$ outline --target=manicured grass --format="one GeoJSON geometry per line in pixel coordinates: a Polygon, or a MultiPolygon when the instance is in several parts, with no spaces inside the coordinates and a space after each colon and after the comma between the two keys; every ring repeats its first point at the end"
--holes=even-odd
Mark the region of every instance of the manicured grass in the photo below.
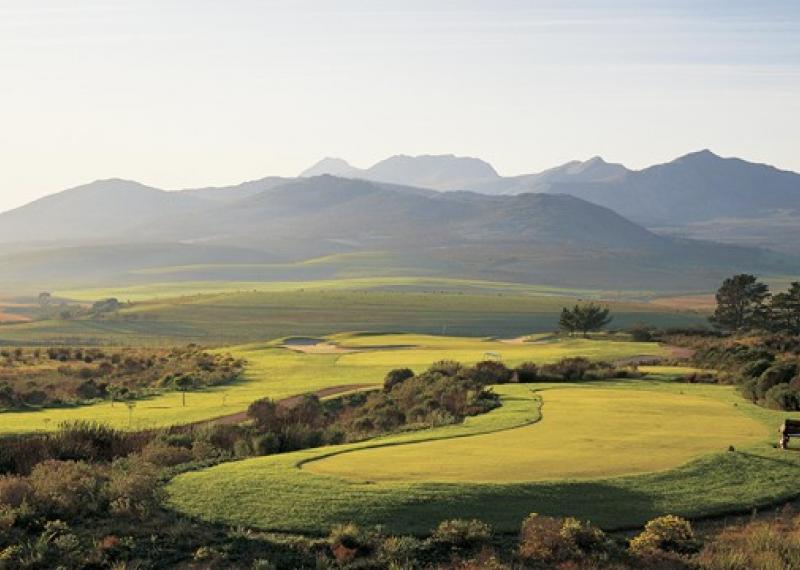
{"type": "Polygon", "coordinates": [[[655,399],[650,391],[580,387],[576,388],[553,388],[542,392],[545,406],[542,422],[519,429],[449,441],[428,442],[394,448],[377,448],[342,454],[306,464],[304,468],[315,473],[334,475],[357,481],[525,482],[561,479],[585,479],[657,471],[676,467],[704,454],[722,450],[729,444],[750,445],[766,438],[765,426],[739,413],[732,407],[713,399],[686,394],[662,393],[655,399]]]}
{"type": "Polygon", "coordinates": [[[544,422],[530,426],[540,405],[527,386],[501,386],[504,407],[456,426],[383,438],[361,443],[239,461],[179,476],[168,485],[169,504],[188,514],[218,522],[276,530],[324,534],[333,525],[345,521],[384,525],[390,532],[426,534],[443,518],[481,518],[502,532],[516,532],[522,519],[530,512],[587,519],[609,529],[635,527],[656,516],[669,512],[695,517],[742,511],[796,496],[800,453],[775,451],[767,440],[785,414],[765,410],[742,401],[732,387],[682,384],[656,380],[551,387],[542,391],[544,422]],[[364,459],[360,464],[366,471],[353,480],[313,472],[315,465],[368,457],[404,475],[403,480],[379,480],[381,466],[364,459]],[[716,449],[675,469],[630,476],[613,475],[672,466],[716,449]],[[426,460],[417,474],[406,455],[421,449],[426,460]],[[549,392],[559,404],[549,422],[549,392]],[[468,460],[449,454],[450,448],[466,454],[478,452],[468,460]],[[536,453],[543,453],[544,468],[536,463],[536,453]],[[441,481],[456,473],[460,481],[441,481]],[[439,466],[430,458],[439,453],[439,466]],[[449,458],[458,469],[449,469],[449,458]],[[573,399],[576,413],[569,413],[573,399]],[[649,431],[636,435],[643,426],[649,431]],[[490,450],[499,444],[497,455],[490,450]],[[648,466],[647,457],[657,462],[648,466]],[[732,444],[737,451],[725,451],[732,444]]]}
{"type": "MultiPolygon", "coordinates": [[[[641,343],[572,339],[554,343],[514,345],[472,338],[401,335],[408,349],[372,348],[364,352],[345,354],[303,354],[278,347],[279,342],[264,343],[229,349],[235,356],[247,359],[246,373],[243,381],[186,394],[187,407],[183,407],[181,394],[172,392],[138,401],[132,412],[123,404],[104,402],[87,406],[54,408],[33,411],[0,413],[0,433],[21,433],[55,429],[61,422],[80,419],[102,421],[121,428],[142,429],[188,423],[240,412],[256,399],[267,397],[276,399],[338,385],[380,383],[388,370],[413,363],[420,370],[440,359],[458,359],[468,363],[483,360],[486,352],[502,351],[510,364],[529,359],[541,363],[554,361],[563,356],[585,354],[612,354],[624,357],[640,354],[661,354],[664,349],[653,343],[641,343]]],[[[378,346],[398,345],[397,335],[339,335],[335,336],[335,341],[345,345],[371,342],[378,346]]]]}

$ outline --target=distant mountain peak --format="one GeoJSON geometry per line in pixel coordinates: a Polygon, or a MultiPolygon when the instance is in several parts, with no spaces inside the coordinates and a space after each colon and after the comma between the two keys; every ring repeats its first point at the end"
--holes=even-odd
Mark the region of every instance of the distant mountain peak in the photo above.
{"type": "Polygon", "coordinates": [[[708,149],[703,149],[698,151],[692,152],[685,155],[675,160],[678,161],[686,161],[709,160],[718,160],[723,158],[708,149]]]}
{"type": "Polygon", "coordinates": [[[299,177],[309,177],[322,175],[347,176],[354,176],[359,170],[351,165],[343,159],[332,157],[326,157],[300,173],[299,177]]]}

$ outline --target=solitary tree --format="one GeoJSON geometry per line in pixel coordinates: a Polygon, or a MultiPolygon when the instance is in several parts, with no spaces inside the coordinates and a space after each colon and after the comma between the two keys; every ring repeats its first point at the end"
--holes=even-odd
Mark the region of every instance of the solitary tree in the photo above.
{"type": "Polygon", "coordinates": [[[775,294],[772,298],[770,306],[771,316],[773,323],[777,329],[786,331],[791,334],[800,334],[800,282],[793,282],[787,292],[775,294]]]}
{"type": "Polygon", "coordinates": [[[585,338],[589,331],[599,330],[611,322],[610,309],[593,303],[589,303],[582,305],[577,304],[571,309],[563,307],[560,319],[560,327],[572,333],[580,330],[585,338]]]}
{"type": "Polygon", "coordinates": [[[194,379],[190,376],[183,375],[179,375],[174,378],[173,382],[176,389],[182,393],[182,407],[186,407],[186,392],[190,390],[194,385],[194,379]]]}
{"type": "Polygon", "coordinates": [[[770,295],[767,285],[759,281],[754,275],[746,274],[739,274],[725,280],[716,294],[717,307],[714,313],[709,319],[717,327],[736,331],[762,326],[766,324],[768,309],[766,302],[770,295]]]}

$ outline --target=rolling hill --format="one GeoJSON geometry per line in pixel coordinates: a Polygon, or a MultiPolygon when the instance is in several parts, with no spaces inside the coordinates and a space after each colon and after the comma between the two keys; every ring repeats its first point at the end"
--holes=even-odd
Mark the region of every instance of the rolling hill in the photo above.
{"type": "Polygon", "coordinates": [[[47,196],[19,208],[0,214],[0,243],[57,243],[61,245],[82,241],[102,240],[111,235],[125,235],[130,229],[160,218],[203,209],[205,202],[189,195],[160,190],[131,181],[118,179],[109,179],[97,181],[47,196]]]}

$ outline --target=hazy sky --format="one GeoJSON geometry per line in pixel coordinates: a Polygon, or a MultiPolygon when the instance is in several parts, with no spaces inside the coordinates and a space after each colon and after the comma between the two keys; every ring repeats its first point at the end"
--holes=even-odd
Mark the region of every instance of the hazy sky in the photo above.
{"type": "Polygon", "coordinates": [[[228,184],[272,174],[293,175],[324,156],[339,156],[362,168],[391,154],[451,153],[483,157],[505,175],[536,171],[572,159],[597,155],[638,168],[702,148],[800,171],[800,3],[796,0],[575,1],[448,0],[260,0],[0,0],[0,210],[18,205],[35,197],[99,178],[124,177],[165,188],[228,184]]]}

